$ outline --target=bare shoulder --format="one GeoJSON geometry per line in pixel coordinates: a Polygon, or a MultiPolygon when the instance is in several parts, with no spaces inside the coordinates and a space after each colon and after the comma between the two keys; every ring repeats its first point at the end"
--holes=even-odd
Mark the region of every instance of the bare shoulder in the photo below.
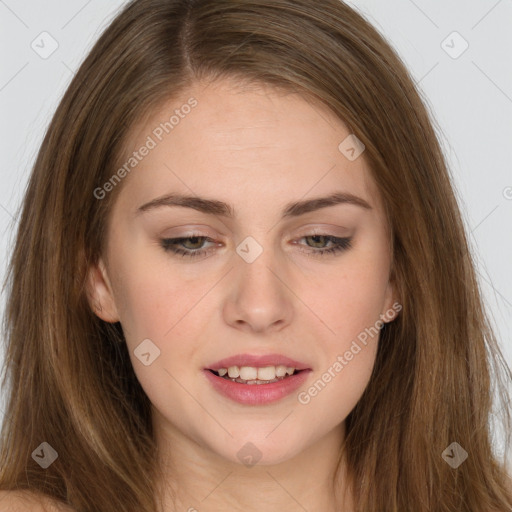
{"type": "Polygon", "coordinates": [[[39,495],[33,492],[25,491],[10,491],[0,490],[0,512],[74,512],[73,509],[47,497],[39,495]]]}

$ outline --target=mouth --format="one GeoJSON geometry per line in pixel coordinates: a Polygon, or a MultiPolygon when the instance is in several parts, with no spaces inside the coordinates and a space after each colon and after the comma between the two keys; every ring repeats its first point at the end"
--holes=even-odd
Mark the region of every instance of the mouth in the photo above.
{"type": "Polygon", "coordinates": [[[242,384],[255,385],[270,384],[284,380],[292,376],[309,370],[298,370],[292,367],[285,367],[283,364],[278,366],[271,366],[259,368],[253,367],[242,367],[234,366],[227,368],[221,368],[217,370],[208,369],[212,374],[223,379],[242,384]]]}
{"type": "Polygon", "coordinates": [[[216,392],[225,397],[242,404],[251,405],[263,405],[280,400],[291,394],[304,384],[313,370],[306,365],[281,355],[272,354],[263,356],[239,355],[219,361],[202,370],[207,380],[216,392]]]}

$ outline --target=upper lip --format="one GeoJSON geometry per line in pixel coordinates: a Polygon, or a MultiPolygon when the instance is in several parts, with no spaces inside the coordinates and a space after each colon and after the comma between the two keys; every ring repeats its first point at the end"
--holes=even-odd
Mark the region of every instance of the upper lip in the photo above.
{"type": "Polygon", "coordinates": [[[228,368],[232,366],[244,367],[242,366],[260,368],[270,366],[277,366],[282,365],[288,367],[292,367],[298,370],[305,370],[310,368],[307,364],[300,362],[280,354],[250,355],[252,354],[239,354],[218,361],[205,368],[211,370],[218,370],[222,368],[228,368]]]}

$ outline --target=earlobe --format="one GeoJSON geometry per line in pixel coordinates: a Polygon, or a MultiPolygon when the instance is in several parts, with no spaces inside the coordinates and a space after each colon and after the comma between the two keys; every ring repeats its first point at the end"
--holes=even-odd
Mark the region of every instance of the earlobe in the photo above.
{"type": "Polygon", "coordinates": [[[395,320],[402,308],[401,302],[399,297],[397,293],[395,285],[390,281],[387,288],[386,293],[385,307],[381,314],[381,318],[385,323],[389,323],[395,320]]]}
{"type": "Polygon", "coordinates": [[[90,306],[93,311],[98,317],[107,322],[114,323],[119,321],[119,317],[116,306],[111,285],[108,276],[107,271],[102,259],[100,258],[97,264],[92,265],[89,269],[87,279],[87,298],[90,306]]]}

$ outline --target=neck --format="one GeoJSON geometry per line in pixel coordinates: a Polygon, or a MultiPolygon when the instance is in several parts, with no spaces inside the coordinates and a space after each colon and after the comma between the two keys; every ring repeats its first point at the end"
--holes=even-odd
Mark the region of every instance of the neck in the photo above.
{"type": "Polygon", "coordinates": [[[159,468],[162,474],[156,486],[162,498],[161,512],[212,512],[220,510],[230,510],[234,512],[280,511],[301,512],[305,510],[322,510],[326,512],[352,512],[352,503],[348,489],[347,470],[343,460],[340,469],[340,479],[343,487],[336,490],[334,480],[338,464],[338,458],[344,438],[344,423],[339,426],[292,458],[276,464],[246,466],[229,460],[190,439],[166,422],[155,428],[155,432],[160,455],[159,468]]]}

